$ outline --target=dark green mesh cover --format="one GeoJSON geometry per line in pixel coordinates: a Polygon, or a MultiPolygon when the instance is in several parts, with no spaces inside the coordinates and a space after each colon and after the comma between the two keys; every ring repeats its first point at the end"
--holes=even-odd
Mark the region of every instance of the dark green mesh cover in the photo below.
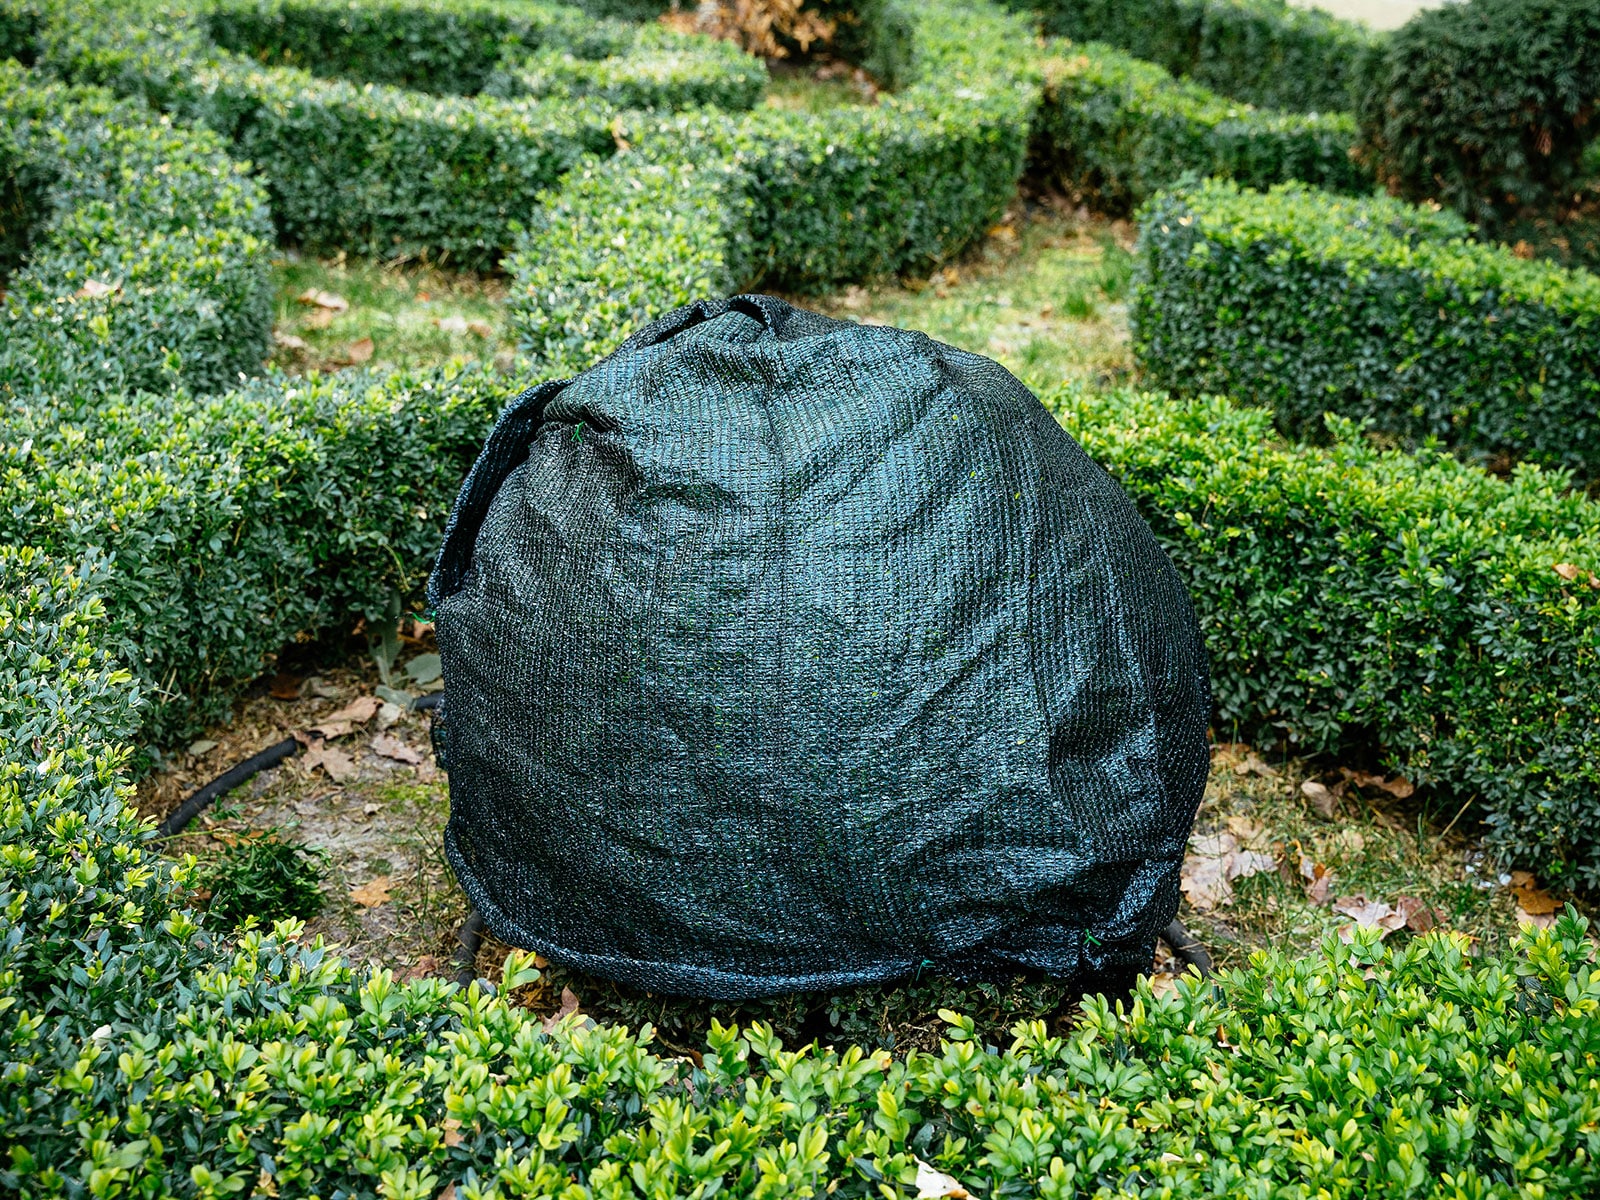
{"type": "Polygon", "coordinates": [[[1020,383],[995,363],[906,331],[844,323],[756,296],[690,306],[656,322],[581,376],[527,391],[506,410],[461,491],[430,587],[446,679],[442,744],[452,795],[446,847],[463,886],[498,938],[594,974],[661,991],[734,997],[866,983],[929,969],[990,976],[1029,967],[1077,979],[1149,966],[1156,934],[1177,910],[1179,864],[1207,774],[1208,681],[1195,619],[1180,580],[1129,501],[1020,383]]]}

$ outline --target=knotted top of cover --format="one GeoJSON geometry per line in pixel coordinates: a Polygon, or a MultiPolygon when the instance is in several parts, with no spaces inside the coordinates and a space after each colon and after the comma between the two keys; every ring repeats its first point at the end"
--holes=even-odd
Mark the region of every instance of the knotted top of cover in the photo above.
{"type": "Polygon", "coordinates": [[[910,332],[838,321],[749,295],[671,313],[577,378],[530,389],[505,412],[462,489],[430,587],[445,676],[443,743],[452,799],[446,847],[461,882],[497,937],[590,973],[661,991],[735,997],[872,982],[927,969],[991,976],[1033,967],[1065,977],[1149,964],[1155,936],[1176,910],[1178,869],[1207,773],[1208,680],[1194,613],[1169,561],[1127,498],[1018,381],[995,363],[910,332]]]}

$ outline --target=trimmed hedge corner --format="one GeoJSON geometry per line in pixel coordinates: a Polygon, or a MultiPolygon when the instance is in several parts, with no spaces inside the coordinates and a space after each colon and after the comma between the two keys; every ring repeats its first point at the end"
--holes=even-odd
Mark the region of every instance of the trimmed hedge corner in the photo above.
{"type": "Polygon", "coordinates": [[[10,198],[0,265],[11,268],[0,305],[0,395],[53,394],[78,405],[119,390],[168,388],[175,383],[214,391],[258,370],[267,350],[271,297],[266,265],[272,231],[264,193],[224,151],[223,142],[208,131],[189,129],[95,88],[73,88],[51,83],[13,63],[0,62],[0,197],[10,198]]]}
{"type": "Polygon", "coordinates": [[[1521,458],[1568,467],[1588,479],[1600,474],[1600,276],[1516,257],[1507,249],[1466,240],[1467,227],[1455,217],[1384,198],[1349,199],[1294,185],[1261,194],[1214,182],[1154,199],[1140,216],[1137,280],[1132,308],[1136,352],[1153,384],[1188,394],[1218,392],[1271,407],[1282,429],[1298,438],[1320,435],[1324,413],[1332,411],[1414,443],[1437,437],[1473,456],[1504,461],[1521,458]]]}
{"type": "Polygon", "coordinates": [[[1365,51],[1382,39],[1364,25],[1335,17],[1319,9],[1294,7],[1284,0],[1006,0],[1013,7],[1041,12],[1046,33],[1082,42],[1103,41],[1226,96],[1263,107],[1306,112],[1340,112],[1352,108],[1365,51]]]}
{"type": "Polygon", "coordinates": [[[525,347],[551,372],[573,369],[573,352],[602,353],[620,343],[630,327],[602,328],[580,315],[587,312],[629,313],[642,323],[694,297],[684,289],[703,275],[735,290],[757,284],[802,292],[847,279],[929,268],[979,237],[1005,211],[1024,166],[1028,125],[1038,98],[1038,73],[1032,55],[1015,53],[1028,40],[1023,24],[973,0],[938,0],[919,9],[916,53],[928,80],[870,106],[844,107],[818,115],[761,108],[738,119],[705,112],[627,122],[623,133],[633,148],[610,170],[573,176],[568,189],[550,201],[549,215],[535,221],[510,262],[514,281],[510,304],[525,347]],[[690,262],[674,263],[671,246],[653,246],[643,232],[654,227],[695,243],[690,262]],[[695,188],[656,212],[665,178],[691,179],[695,188]],[[548,287],[550,264],[562,263],[564,286],[548,287]],[[629,177],[651,180],[635,189],[629,177]]]}
{"type": "Polygon", "coordinates": [[[1223,97],[1196,84],[1174,79],[1166,70],[1102,44],[1056,46],[1046,62],[1043,96],[1034,125],[1031,173],[1060,182],[1104,212],[1122,216],[1184,175],[1217,176],[1259,187],[1294,179],[1343,192],[1372,191],[1373,180],[1350,156],[1358,136],[1354,120],[1345,113],[1311,114],[1260,109],[1223,97]]]}
{"type": "Polygon", "coordinates": [[[1489,824],[1490,842],[1510,860],[1577,887],[1600,887],[1600,506],[1570,492],[1568,476],[1527,466],[1506,482],[1444,454],[1376,450],[1351,424],[1336,424],[1329,448],[1284,445],[1274,437],[1269,413],[1210,398],[1174,402],[1161,396],[1070,387],[1044,397],[1063,423],[1127,490],[1170,553],[1194,600],[1211,655],[1217,728],[1311,752],[1376,751],[1414,782],[1477,805],[1489,824]]]}
{"type": "Polygon", "coordinates": [[[451,1189],[464,1200],[533,1195],[568,1198],[898,1196],[913,1190],[925,1162],[981,1196],[1284,1195],[1349,1200],[1382,1192],[1475,1200],[1593,1194],[1600,1181],[1600,981],[1585,923],[1568,915],[1505,958],[1473,959],[1464,940],[1440,932],[1389,947],[1368,931],[1294,955],[1257,954],[1249,969],[1156,996],[1145,983],[1126,1006],[1091,998],[1072,1032],[1055,1036],[1040,1022],[1016,1025],[1008,1047],[984,1045],[971,1018],[946,1012],[947,1037],[936,1054],[783,1046],[767,1026],[713,1030],[701,1060],[654,1054],[649,1031],[593,1026],[571,1016],[547,1033],[539,1017],[495,995],[537,976],[525,956],[511,956],[498,990],[358,970],[288,924],[221,942],[181,906],[194,866],[155,853],[120,774],[136,691],[101,646],[100,564],[64,565],[8,545],[0,553],[0,895],[11,935],[0,941],[0,1005],[10,1011],[0,1111],[11,1139],[0,1186],[26,1196],[275,1194],[430,1200],[451,1189]]]}

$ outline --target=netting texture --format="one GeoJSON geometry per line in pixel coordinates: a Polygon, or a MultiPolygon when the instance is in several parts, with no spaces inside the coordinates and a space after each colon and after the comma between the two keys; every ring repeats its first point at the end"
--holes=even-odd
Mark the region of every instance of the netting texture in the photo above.
{"type": "Polygon", "coordinates": [[[926,970],[989,978],[1034,969],[1071,979],[1149,967],[1156,935],[1177,910],[1179,865],[1207,775],[1208,676],[1195,618],[1181,581],[1130,501],[1017,380],[995,363],[907,331],[836,321],[760,295],[692,305],[654,323],[579,377],[530,389],[507,408],[462,487],[430,585],[445,679],[442,744],[451,797],[446,849],[460,881],[498,938],[589,973],[662,992],[734,998],[883,981],[926,970]]]}

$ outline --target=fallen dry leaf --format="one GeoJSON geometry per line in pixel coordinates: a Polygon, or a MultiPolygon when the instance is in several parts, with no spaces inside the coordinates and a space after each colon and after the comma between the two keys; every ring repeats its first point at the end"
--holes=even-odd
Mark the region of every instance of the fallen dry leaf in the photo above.
{"type": "Polygon", "coordinates": [[[1544,890],[1536,888],[1516,889],[1513,894],[1520,911],[1525,912],[1532,916],[1543,916],[1556,913],[1560,907],[1559,903],[1544,890]]]}
{"type": "Polygon", "coordinates": [[[189,754],[196,757],[204,757],[220,743],[212,739],[198,739],[190,744],[187,749],[189,754]]]}
{"type": "Polygon", "coordinates": [[[1317,815],[1325,819],[1332,819],[1335,815],[1337,799],[1332,791],[1325,785],[1316,781],[1308,780],[1301,784],[1301,792],[1317,815]]]}
{"type": "Polygon", "coordinates": [[[372,338],[368,337],[352,343],[346,348],[346,360],[353,365],[363,364],[371,360],[375,349],[372,338]]]}
{"type": "Polygon", "coordinates": [[[320,766],[334,782],[343,782],[355,777],[358,773],[355,763],[346,753],[316,736],[308,738],[303,735],[296,735],[304,748],[300,756],[308,774],[320,766]]]}
{"type": "Polygon", "coordinates": [[[1248,754],[1243,760],[1234,765],[1235,774],[1242,776],[1253,773],[1264,778],[1275,778],[1281,773],[1258,757],[1254,752],[1248,754]]]}
{"type": "Polygon", "coordinates": [[[1377,928],[1383,931],[1381,937],[1404,927],[1407,919],[1391,905],[1378,901],[1370,901],[1363,895],[1338,899],[1333,906],[1334,911],[1352,917],[1356,925],[1363,927],[1377,928]]]}
{"type": "Polygon", "coordinates": [[[301,304],[335,312],[343,312],[349,308],[349,303],[344,297],[328,291],[317,289],[308,289],[297,297],[297,301],[301,304]]]}
{"type": "Polygon", "coordinates": [[[303,351],[307,348],[307,343],[301,338],[292,334],[287,334],[280,331],[274,331],[273,338],[275,343],[281,348],[296,352],[303,351]]]}
{"type": "Polygon", "coordinates": [[[556,1013],[542,1020],[542,1028],[547,1033],[555,1029],[563,1019],[579,1012],[580,1001],[576,994],[571,991],[570,987],[563,986],[560,1008],[556,1013]]]}
{"type": "Polygon", "coordinates": [[[958,1180],[951,1176],[941,1172],[919,1158],[915,1158],[917,1169],[916,1176],[917,1200],[943,1200],[946,1196],[957,1200],[967,1200],[970,1194],[958,1180]]]}
{"type": "Polygon", "coordinates": [[[398,737],[387,733],[380,733],[373,738],[370,744],[373,751],[381,756],[406,764],[415,765],[423,762],[423,755],[398,737]]]}
{"type": "Polygon", "coordinates": [[[331,325],[338,314],[332,310],[326,309],[315,309],[300,319],[301,326],[308,329],[324,329],[331,325]]]}
{"type": "Polygon", "coordinates": [[[120,285],[112,284],[89,278],[74,294],[75,299],[100,299],[120,291],[120,285]]]}
{"type": "Polygon", "coordinates": [[[1238,838],[1230,831],[1192,837],[1181,871],[1180,886],[1192,907],[1201,912],[1231,904],[1233,900],[1232,882],[1237,879],[1276,869],[1277,857],[1260,851],[1241,849],[1238,838]]]}
{"type": "Polygon", "coordinates": [[[1559,563],[1554,565],[1554,571],[1562,578],[1570,582],[1576,580],[1579,573],[1579,569],[1575,564],[1567,563],[1559,563]]]}
{"type": "Polygon", "coordinates": [[[330,740],[345,736],[359,726],[364,725],[378,712],[382,703],[376,696],[361,696],[309,727],[309,732],[330,740]]]}
{"type": "MultiPolygon", "coordinates": [[[[456,1200],[457,1196],[455,1183],[451,1182],[444,1187],[436,1196],[435,1200],[456,1200]]],[[[445,1140],[447,1146],[457,1144],[450,1141],[450,1136],[447,1131],[445,1140]]],[[[459,1134],[456,1134],[458,1142],[460,1139],[459,1134]]]]}
{"type": "Polygon", "coordinates": [[[351,890],[350,898],[357,906],[370,908],[387,903],[391,900],[390,892],[395,883],[390,875],[380,875],[365,884],[351,890]]]}
{"type": "Polygon", "coordinates": [[[1416,933],[1427,933],[1438,925],[1438,914],[1417,897],[1401,896],[1396,899],[1395,907],[1402,917],[1407,928],[1416,933]]]}
{"type": "Polygon", "coordinates": [[[479,338],[486,339],[492,336],[493,332],[493,328],[489,323],[479,320],[475,320],[467,323],[467,329],[479,338]]]}
{"type": "Polygon", "coordinates": [[[1226,819],[1227,830],[1238,838],[1241,844],[1248,846],[1261,837],[1265,830],[1264,825],[1260,821],[1253,818],[1240,816],[1231,816],[1226,819]]]}
{"type": "Polygon", "coordinates": [[[1415,789],[1414,785],[1402,776],[1397,776],[1391,780],[1380,774],[1362,772],[1344,768],[1343,772],[1347,780],[1358,788],[1382,790],[1398,799],[1406,799],[1414,793],[1415,789]]]}
{"type": "Polygon", "coordinates": [[[1307,895],[1316,904],[1323,905],[1330,902],[1330,894],[1334,873],[1325,865],[1306,856],[1302,855],[1299,863],[1301,876],[1307,881],[1307,895]]]}
{"type": "Polygon", "coordinates": [[[273,677],[269,685],[269,692],[272,697],[279,700],[293,700],[300,697],[302,685],[302,680],[297,676],[287,673],[279,673],[273,677]]]}
{"type": "Polygon", "coordinates": [[[468,322],[466,318],[456,313],[445,317],[435,319],[434,324],[443,332],[454,334],[461,334],[468,331],[468,322]]]}
{"type": "MultiPolygon", "coordinates": [[[[443,961],[435,955],[423,955],[409,968],[404,971],[401,976],[402,981],[407,981],[431,977],[439,972],[443,965],[443,961]]],[[[451,1119],[447,1119],[446,1124],[447,1131],[450,1126],[451,1119]]],[[[447,1144],[454,1144],[449,1142],[447,1133],[447,1144]]]]}

